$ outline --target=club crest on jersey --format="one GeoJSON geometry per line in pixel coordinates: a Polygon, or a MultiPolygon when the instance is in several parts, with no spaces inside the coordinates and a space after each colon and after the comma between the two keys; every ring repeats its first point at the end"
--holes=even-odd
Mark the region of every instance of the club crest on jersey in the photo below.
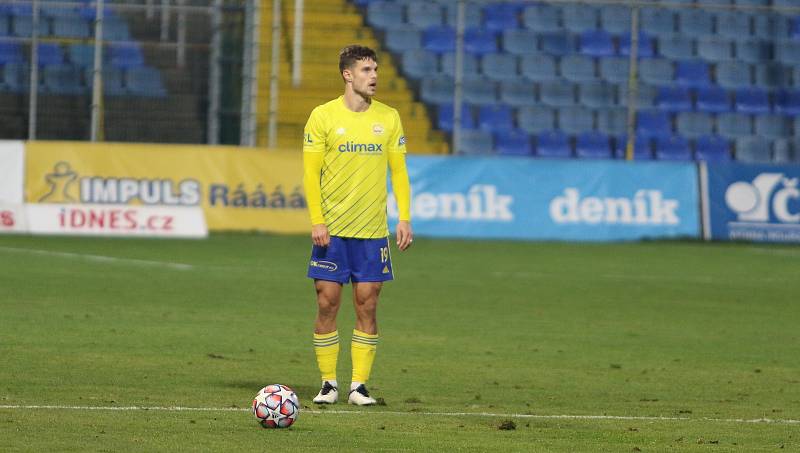
{"type": "Polygon", "coordinates": [[[372,129],[374,134],[377,135],[382,135],[384,132],[384,128],[381,124],[377,123],[375,124],[373,124],[372,129]]]}
{"type": "Polygon", "coordinates": [[[335,131],[337,135],[344,135],[346,131],[344,127],[340,127],[335,131]]]}

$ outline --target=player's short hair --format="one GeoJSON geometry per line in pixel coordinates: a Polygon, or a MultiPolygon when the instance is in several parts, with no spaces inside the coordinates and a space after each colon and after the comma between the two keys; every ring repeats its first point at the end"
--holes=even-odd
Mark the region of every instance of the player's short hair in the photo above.
{"type": "Polygon", "coordinates": [[[355,63],[357,61],[370,59],[377,63],[378,61],[375,51],[368,47],[357,45],[350,45],[343,48],[339,56],[339,67],[340,73],[345,69],[351,68],[355,63]]]}

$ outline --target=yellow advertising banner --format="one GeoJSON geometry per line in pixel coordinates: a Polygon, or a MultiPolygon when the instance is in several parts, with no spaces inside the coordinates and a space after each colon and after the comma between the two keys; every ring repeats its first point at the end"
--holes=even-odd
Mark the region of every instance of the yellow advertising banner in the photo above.
{"type": "Polygon", "coordinates": [[[202,206],[209,230],[233,230],[293,233],[307,232],[310,228],[302,186],[302,156],[300,151],[294,152],[218,146],[131,144],[70,142],[27,142],[26,147],[26,203],[126,204],[164,206],[202,206]]]}

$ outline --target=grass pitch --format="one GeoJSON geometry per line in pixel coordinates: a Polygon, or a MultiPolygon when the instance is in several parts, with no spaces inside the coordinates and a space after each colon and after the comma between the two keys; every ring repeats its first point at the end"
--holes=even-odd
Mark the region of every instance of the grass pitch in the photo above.
{"type": "MultiPolygon", "coordinates": [[[[294,451],[763,451],[800,450],[800,248],[762,245],[678,243],[584,244],[418,240],[410,252],[393,254],[397,281],[386,284],[379,307],[381,339],[369,389],[386,405],[360,409],[342,404],[322,409],[310,403],[319,383],[310,339],[315,307],[312,283],[304,277],[311,242],[305,237],[251,235],[213,235],[208,241],[176,241],[0,236],[0,451],[236,451],[278,448],[294,451]],[[296,425],[287,430],[263,430],[247,410],[256,390],[275,381],[295,388],[304,406],[296,425]]],[[[340,313],[339,382],[345,387],[350,380],[349,339],[353,324],[352,307],[346,303],[340,313]]]]}

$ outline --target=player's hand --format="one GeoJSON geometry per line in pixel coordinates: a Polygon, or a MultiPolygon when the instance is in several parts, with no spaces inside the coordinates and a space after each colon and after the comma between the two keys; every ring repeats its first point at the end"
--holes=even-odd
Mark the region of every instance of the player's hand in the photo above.
{"type": "Polygon", "coordinates": [[[318,246],[327,247],[330,242],[330,236],[326,224],[317,224],[312,226],[312,231],[311,235],[313,244],[318,246]]]}
{"type": "Polygon", "coordinates": [[[413,234],[411,226],[409,221],[399,221],[396,230],[397,245],[400,250],[403,251],[409,248],[413,241],[413,234]]]}

